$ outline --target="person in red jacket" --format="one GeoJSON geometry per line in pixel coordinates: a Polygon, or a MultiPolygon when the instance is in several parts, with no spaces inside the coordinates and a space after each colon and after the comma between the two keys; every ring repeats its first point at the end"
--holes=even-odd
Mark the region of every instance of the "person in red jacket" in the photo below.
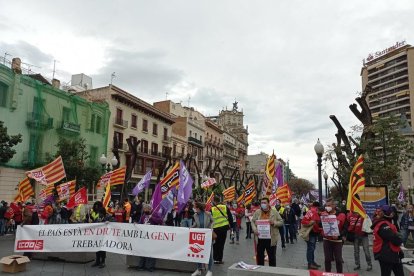
{"type": "Polygon", "coordinates": [[[354,251],[355,263],[356,267],[353,270],[357,270],[361,269],[360,262],[360,252],[359,248],[361,244],[363,248],[367,264],[367,271],[372,271],[372,264],[369,246],[368,234],[362,231],[362,226],[364,222],[364,218],[360,214],[356,212],[349,212],[347,216],[347,222],[348,226],[347,231],[353,233],[354,233],[354,251]]]}
{"type": "Polygon", "coordinates": [[[401,260],[404,256],[400,246],[402,245],[402,239],[397,230],[396,226],[392,223],[393,211],[389,205],[384,205],[379,209],[377,209],[374,217],[372,226],[374,238],[373,241],[373,248],[374,258],[379,261],[381,272],[381,276],[390,276],[392,271],[395,276],[403,276],[404,274],[403,266],[401,260]]]}
{"type": "Polygon", "coordinates": [[[320,211],[319,210],[320,205],[319,202],[314,202],[310,208],[305,215],[301,222],[304,227],[313,227],[309,234],[309,239],[310,240],[306,241],[307,245],[307,251],[306,255],[308,264],[308,269],[317,269],[321,266],[315,262],[315,256],[314,251],[315,253],[317,239],[322,230],[321,227],[321,223],[319,215],[320,211]]]}
{"type": "Polygon", "coordinates": [[[335,259],[336,266],[336,270],[339,274],[343,272],[342,253],[342,248],[345,237],[344,233],[347,231],[343,228],[346,221],[346,215],[343,213],[337,213],[336,209],[336,205],[333,199],[327,199],[325,206],[325,211],[321,213],[321,222],[328,218],[328,216],[332,216],[336,217],[336,221],[339,229],[339,233],[335,233],[335,231],[326,231],[325,233],[326,228],[322,230],[325,262],[325,272],[331,272],[331,264],[335,259]]]}

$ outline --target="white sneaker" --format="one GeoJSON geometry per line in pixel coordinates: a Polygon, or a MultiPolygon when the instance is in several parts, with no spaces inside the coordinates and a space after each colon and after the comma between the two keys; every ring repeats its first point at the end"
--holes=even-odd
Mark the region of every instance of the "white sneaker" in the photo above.
{"type": "Polygon", "coordinates": [[[201,275],[201,271],[202,270],[198,269],[191,275],[193,276],[197,276],[201,275]]]}
{"type": "Polygon", "coordinates": [[[212,271],[208,271],[206,274],[206,276],[212,276],[213,275],[212,271]]]}

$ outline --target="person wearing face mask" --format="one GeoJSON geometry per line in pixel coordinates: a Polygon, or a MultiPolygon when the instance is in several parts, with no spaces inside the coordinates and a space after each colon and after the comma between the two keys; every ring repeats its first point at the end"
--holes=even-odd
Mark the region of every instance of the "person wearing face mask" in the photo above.
{"type": "MultiPolygon", "coordinates": [[[[194,221],[192,227],[193,228],[212,228],[213,224],[213,218],[210,212],[205,211],[205,204],[201,202],[197,202],[196,201],[194,210],[195,212],[194,217],[193,215],[194,221]]],[[[212,249],[211,252],[208,265],[208,269],[206,275],[207,276],[212,276],[213,253],[212,249]]],[[[196,271],[192,274],[192,276],[196,276],[201,275],[201,271],[203,266],[203,264],[198,262],[196,271]]]]}
{"type": "Polygon", "coordinates": [[[391,207],[387,205],[384,205],[376,210],[372,226],[374,238],[373,241],[373,248],[374,258],[379,261],[381,272],[381,276],[390,276],[393,271],[395,276],[404,276],[403,266],[401,260],[405,257],[401,249],[402,240],[395,226],[392,222],[393,213],[391,207]]]}
{"type": "Polygon", "coordinates": [[[408,205],[405,212],[404,213],[401,218],[400,223],[401,230],[402,236],[402,240],[405,247],[409,236],[410,234],[414,239],[414,209],[412,205],[408,205]]]}
{"type": "Polygon", "coordinates": [[[256,211],[253,216],[252,221],[252,228],[256,236],[258,236],[257,248],[256,249],[256,260],[257,264],[263,266],[264,264],[264,253],[266,249],[269,261],[269,266],[276,267],[276,250],[277,242],[279,238],[279,234],[278,227],[283,227],[283,220],[280,215],[275,208],[270,207],[268,198],[262,198],[260,206],[261,208],[256,211]],[[270,238],[261,238],[258,235],[257,222],[259,220],[268,220],[270,225],[270,238]]]}
{"type": "Polygon", "coordinates": [[[325,272],[331,272],[331,264],[335,259],[336,270],[339,274],[343,272],[342,254],[342,250],[343,242],[345,238],[346,229],[344,229],[344,225],[346,221],[346,217],[344,213],[337,213],[335,204],[332,199],[327,199],[325,206],[325,211],[321,213],[321,220],[325,216],[331,215],[335,215],[336,217],[340,234],[339,236],[332,236],[328,233],[325,233],[322,228],[323,241],[325,265],[325,272]]]}
{"type": "Polygon", "coordinates": [[[286,204],[282,217],[284,221],[285,231],[285,237],[286,243],[289,243],[289,239],[291,244],[294,244],[293,240],[296,239],[296,234],[295,236],[296,230],[296,216],[294,211],[289,204],[286,204]]]}
{"type": "Polygon", "coordinates": [[[309,210],[306,213],[301,221],[302,227],[313,227],[309,234],[309,238],[306,242],[307,246],[306,256],[308,264],[308,269],[317,269],[321,266],[315,262],[315,255],[314,253],[316,248],[317,239],[320,234],[322,230],[321,227],[321,223],[319,214],[320,214],[319,207],[320,209],[320,203],[316,201],[312,203],[309,210]]]}
{"type": "Polygon", "coordinates": [[[233,220],[233,222],[231,226],[230,244],[234,244],[234,240],[236,236],[236,243],[239,244],[239,228],[237,224],[237,211],[238,207],[236,202],[233,202],[231,205],[230,210],[233,220]]]}

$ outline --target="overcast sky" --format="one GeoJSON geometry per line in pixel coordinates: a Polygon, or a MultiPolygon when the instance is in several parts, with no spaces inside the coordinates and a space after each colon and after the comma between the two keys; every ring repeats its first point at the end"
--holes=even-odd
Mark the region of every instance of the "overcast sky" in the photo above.
{"type": "Polygon", "coordinates": [[[360,71],[363,59],[370,53],[390,46],[403,39],[414,45],[414,1],[314,1],[225,1],[221,0],[197,1],[103,1],[73,1],[3,1],[0,11],[0,57],[6,52],[21,58],[23,62],[38,66],[31,69],[51,78],[54,60],[56,60],[56,77],[64,83],[69,82],[71,74],[82,73],[92,76],[94,88],[109,85],[112,71],[116,74],[114,84],[150,103],[167,99],[187,105],[190,97],[190,105],[207,115],[215,115],[223,108],[231,108],[236,98],[245,115],[245,124],[249,126],[249,155],[262,151],[270,154],[274,150],[277,156],[290,161],[290,166],[296,175],[317,182],[316,156],[313,148],[318,137],[325,146],[334,142],[336,130],[328,115],[335,114],[346,129],[358,122],[348,108],[361,88],[360,71]]]}

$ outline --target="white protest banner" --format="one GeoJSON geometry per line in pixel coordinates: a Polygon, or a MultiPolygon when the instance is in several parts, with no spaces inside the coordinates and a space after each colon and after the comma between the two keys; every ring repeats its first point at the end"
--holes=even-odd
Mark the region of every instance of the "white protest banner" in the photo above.
{"type": "Polygon", "coordinates": [[[271,238],[270,229],[270,224],[269,220],[256,220],[256,224],[258,233],[258,238],[261,239],[269,239],[271,238]]]}
{"type": "Polygon", "coordinates": [[[40,225],[25,225],[24,227],[18,226],[15,242],[15,252],[87,252],[106,251],[120,254],[140,256],[200,263],[208,263],[212,244],[212,229],[185,228],[177,227],[137,224],[117,223],[112,222],[108,223],[78,224],[40,225]]]}
{"type": "Polygon", "coordinates": [[[328,215],[324,216],[321,216],[321,220],[324,233],[327,236],[336,237],[340,236],[340,235],[337,218],[335,215],[328,215]]]}
{"type": "Polygon", "coordinates": [[[214,178],[209,178],[201,184],[201,187],[205,189],[206,189],[211,186],[215,184],[216,183],[216,179],[214,178]]]}

